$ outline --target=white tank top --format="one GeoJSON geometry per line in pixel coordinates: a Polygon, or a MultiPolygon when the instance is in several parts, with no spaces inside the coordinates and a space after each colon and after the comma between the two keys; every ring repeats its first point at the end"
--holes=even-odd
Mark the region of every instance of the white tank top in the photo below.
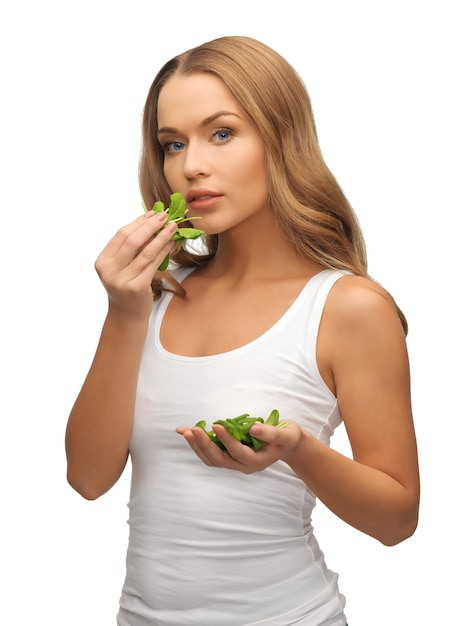
{"type": "MultiPolygon", "coordinates": [[[[166,351],[160,343],[160,325],[172,295],[166,292],[154,306],[141,364],[134,425],[131,442],[132,480],[129,513],[130,531],[125,582],[120,601],[118,626],[345,626],[344,599],[337,587],[337,575],[328,570],[310,525],[315,498],[313,494],[282,460],[262,471],[250,475],[204,465],[175,430],[179,424],[194,425],[199,419],[211,422],[246,413],[266,419],[273,408],[279,410],[281,420],[294,420],[327,445],[341,419],[336,399],[322,379],[316,363],[316,341],[323,308],[331,287],[344,273],[326,269],[313,277],[284,315],[270,330],[245,346],[218,355],[202,357],[183,357],[166,351]]],[[[175,272],[179,281],[189,274],[189,269],[175,272]]]]}

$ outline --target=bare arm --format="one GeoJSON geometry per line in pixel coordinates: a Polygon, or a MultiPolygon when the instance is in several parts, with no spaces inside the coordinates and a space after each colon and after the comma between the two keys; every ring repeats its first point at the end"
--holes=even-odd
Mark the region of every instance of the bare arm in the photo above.
{"type": "Polygon", "coordinates": [[[395,544],[410,536],[416,528],[419,503],[419,479],[416,441],[411,409],[409,365],[405,339],[394,305],[385,293],[367,280],[355,277],[348,277],[339,281],[331,293],[324,313],[319,337],[318,357],[324,377],[334,388],[352,449],[353,460],[348,459],[305,434],[291,458],[291,465],[324,503],[340,517],[355,527],[387,544],[395,544]]]}
{"type": "Polygon", "coordinates": [[[147,213],[119,231],[109,243],[96,261],[96,269],[107,291],[109,302],[108,311],[94,359],[85,381],[69,416],[66,433],[67,473],[69,483],[85,498],[94,499],[106,492],[118,480],[126,464],[133,420],[138,373],[153,300],[150,285],[156,269],[173,246],[170,240],[176,228],[174,223],[152,238],[166,220],[166,215],[147,213]]]}
{"type": "Polygon", "coordinates": [[[324,379],[336,393],[353,452],[353,458],[349,459],[321,442],[293,422],[284,430],[256,423],[250,432],[269,443],[256,453],[232,438],[223,427],[215,425],[214,429],[231,454],[222,453],[201,429],[179,427],[178,432],[184,436],[201,459],[207,464],[228,467],[248,473],[261,470],[276,460],[283,459],[328,508],[349,524],[388,545],[398,543],[412,534],[416,527],[419,502],[419,484],[416,442],[411,411],[409,369],[405,339],[392,301],[368,281],[354,277],[340,279],[332,290],[325,308],[319,335],[318,362],[324,379]]]}

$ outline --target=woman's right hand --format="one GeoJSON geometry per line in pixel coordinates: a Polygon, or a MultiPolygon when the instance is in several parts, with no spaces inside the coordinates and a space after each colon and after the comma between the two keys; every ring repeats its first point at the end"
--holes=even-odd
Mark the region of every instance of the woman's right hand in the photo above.
{"type": "Polygon", "coordinates": [[[108,294],[110,309],[135,317],[150,315],[153,302],[151,284],[158,267],[175,244],[170,240],[178,226],[173,222],[162,228],[167,220],[167,212],[156,213],[151,210],[128,225],[122,227],[110,241],[98,257],[95,263],[95,268],[108,294]]]}

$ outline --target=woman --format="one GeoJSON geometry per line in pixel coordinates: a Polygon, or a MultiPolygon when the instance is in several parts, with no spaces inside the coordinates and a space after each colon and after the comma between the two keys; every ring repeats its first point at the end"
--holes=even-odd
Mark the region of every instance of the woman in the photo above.
{"type": "Polygon", "coordinates": [[[312,532],[311,516],[316,496],[345,522],[389,546],[410,538],[417,525],[419,486],[416,445],[411,408],[405,318],[388,293],[368,277],[363,239],[354,213],[321,155],[307,91],[297,74],[283,58],[262,43],[246,37],[223,37],[192,49],[166,63],[153,82],[144,109],[140,186],[147,207],[177,191],[185,196],[190,224],[205,231],[203,251],[171,242],[177,227],[164,212],[150,211],[118,231],[96,261],[96,269],[108,293],[108,311],[95,358],[69,418],[66,439],[69,483],[86,498],[96,499],[119,479],[130,456],[132,465],[127,572],[118,615],[118,626],[232,626],[345,625],[344,599],[312,532]],[[283,428],[257,421],[249,433],[266,444],[257,451],[235,439],[220,423],[212,427],[224,450],[196,422],[213,422],[246,413],[265,418],[277,408],[283,428]],[[331,435],[343,420],[354,456],[349,459],[329,447],[331,435]],[[156,270],[169,253],[173,269],[162,274],[156,270]]]}

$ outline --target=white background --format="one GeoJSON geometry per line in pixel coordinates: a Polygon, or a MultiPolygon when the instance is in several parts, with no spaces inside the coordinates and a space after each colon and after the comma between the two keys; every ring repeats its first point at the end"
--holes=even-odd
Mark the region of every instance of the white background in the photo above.
{"type": "MultiPolygon", "coordinates": [[[[176,53],[214,37],[238,33],[255,37],[277,49],[299,70],[310,92],[324,156],[359,214],[368,245],[370,273],[391,291],[411,322],[408,341],[412,365],[413,399],[422,474],[422,502],[419,529],[411,539],[390,549],[352,529],[319,506],[315,526],[330,568],[339,571],[350,626],[404,626],[456,624],[458,550],[454,510],[457,490],[457,379],[458,323],[456,266],[458,193],[457,19],[453,12],[455,1],[327,1],[225,2],[81,0],[77,2],[3,1],[0,11],[1,107],[0,125],[1,315],[1,516],[2,624],[17,625],[113,626],[124,572],[129,471],[100,501],[86,502],[65,484],[64,433],[67,417],[90,363],[106,308],[105,294],[93,269],[94,259],[116,229],[141,213],[137,179],[141,111],[150,83],[161,65],[176,53]]],[[[339,430],[333,445],[346,451],[344,435],[339,430]]]]}

